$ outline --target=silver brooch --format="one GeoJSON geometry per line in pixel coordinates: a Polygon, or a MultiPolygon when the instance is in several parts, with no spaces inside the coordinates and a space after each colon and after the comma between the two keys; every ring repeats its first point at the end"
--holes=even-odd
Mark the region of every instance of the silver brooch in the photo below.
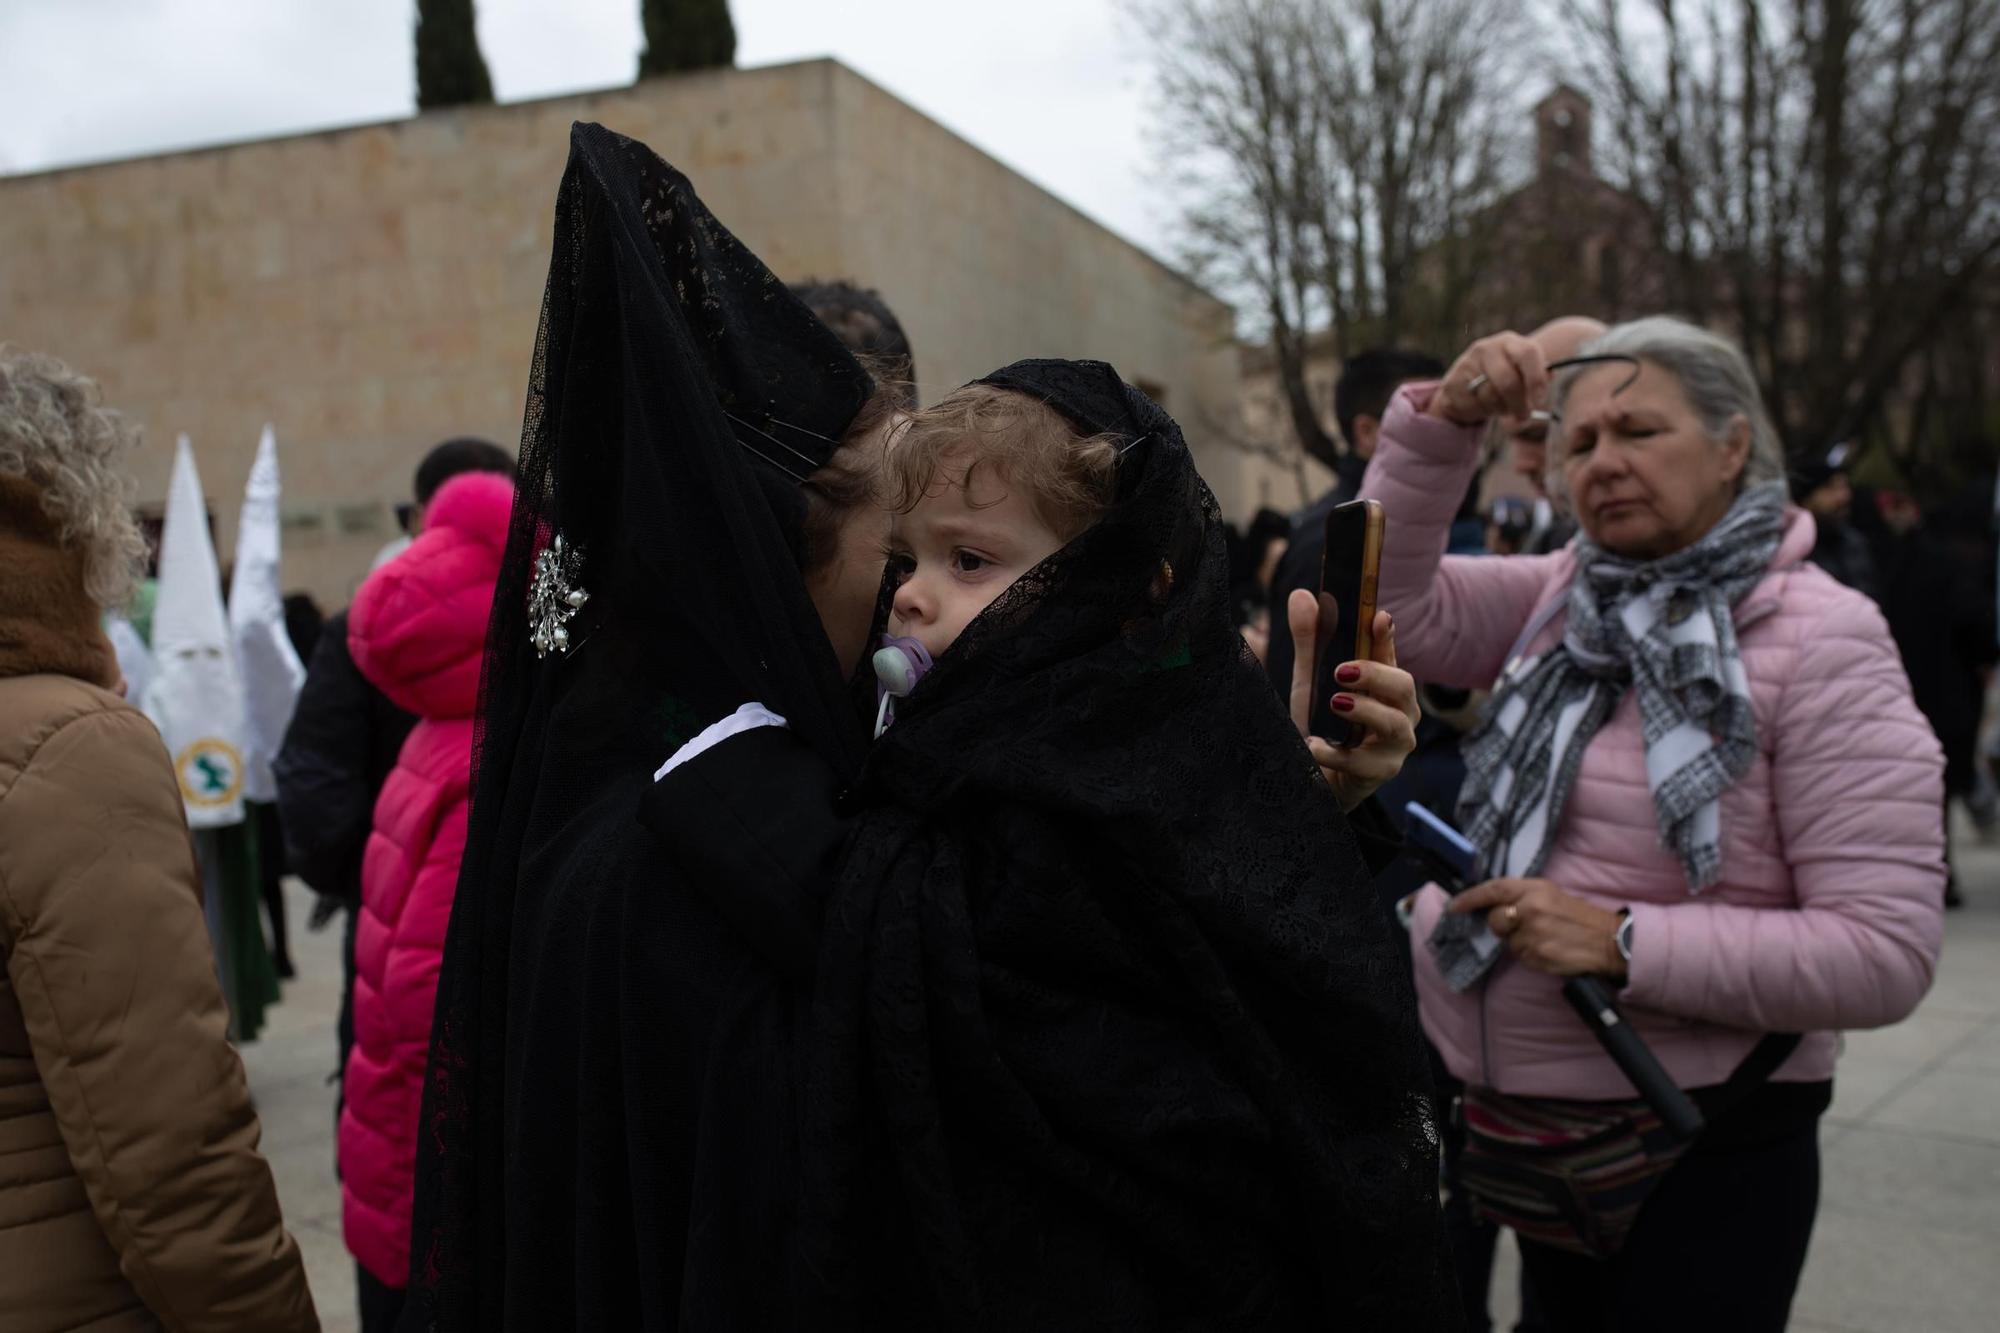
{"type": "Polygon", "coordinates": [[[557,533],[549,546],[537,555],[529,593],[529,617],[530,639],[539,660],[553,651],[561,655],[570,649],[570,637],[566,625],[589,599],[590,594],[576,584],[582,566],[582,556],[557,533]]]}

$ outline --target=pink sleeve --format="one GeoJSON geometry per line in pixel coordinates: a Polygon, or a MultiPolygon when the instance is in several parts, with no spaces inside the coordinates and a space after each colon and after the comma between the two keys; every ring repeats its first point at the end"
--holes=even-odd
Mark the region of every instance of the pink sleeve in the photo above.
{"type": "Polygon", "coordinates": [[[1708,902],[1634,906],[1634,951],[1626,997],[1636,1004],[1681,1016],[1767,1032],[1861,1029],[1894,1024],[1911,1013],[1931,983],[1941,946],[1944,870],[1942,759],[1937,740],[1916,707],[1889,631],[1874,603],[1847,589],[1823,598],[1813,588],[1814,602],[1799,648],[1799,660],[1776,713],[1772,775],[1778,837],[1792,875],[1797,909],[1769,909],[1708,902]]]}
{"type": "Polygon", "coordinates": [[[1376,453],[1364,478],[1360,495],[1382,502],[1387,522],[1377,603],[1394,617],[1398,663],[1422,681],[1462,688],[1485,688],[1495,680],[1554,572],[1555,556],[1445,556],[1450,527],[1479,463],[1478,432],[1426,415],[1434,383],[1408,384],[1398,391],[1383,424],[1376,453]]]}
{"type": "Polygon", "coordinates": [[[1429,940],[1450,901],[1450,897],[1441,886],[1431,881],[1411,895],[1409,934],[1418,969],[1435,966],[1434,956],[1428,947],[1429,940]]]}

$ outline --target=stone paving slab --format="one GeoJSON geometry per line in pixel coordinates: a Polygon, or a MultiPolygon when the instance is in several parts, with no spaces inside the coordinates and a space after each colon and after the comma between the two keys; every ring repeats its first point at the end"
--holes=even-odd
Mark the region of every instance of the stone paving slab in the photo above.
{"type": "Polygon", "coordinates": [[[1911,1225],[1973,1236],[2000,1237],[2000,1144],[1962,1142],[1894,1130],[1863,1127],[1845,1133],[1831,1151],[1833,1160],[1822,1181],[1822,1207],[1853,1215],[1879,1219],[1887,1226],[1911,1225]]]}
{"type": "Polygon", "coordinates": [[[1947,1064],[1920,1074],[1890,1096],[1864,1123],[1925,1135],[2000,1145],[2000,1071],[1966,1069],[1947,1064]]]}
{"type": "MultiPolygon", "coordinates": [[[[1853,1212],[1829,1203],[1823,1206],[1815,1229],[1813,1248],[1795,1307],[1796,1316],[1863,1333],[1991,1333],[2000,1300],[2000,1281],[1994,1236],[1912,1225],[1877,1210],[1853,1212]]],[[[1825,1164],[1830,1175],[1845,1168],[1844,1158],[1834,1153],[1825,1164]]]]}

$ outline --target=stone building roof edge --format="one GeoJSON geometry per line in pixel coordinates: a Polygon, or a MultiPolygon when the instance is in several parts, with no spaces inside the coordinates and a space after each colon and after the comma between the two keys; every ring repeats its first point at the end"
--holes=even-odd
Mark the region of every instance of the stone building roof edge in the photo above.
{"type": "Polygon", "coordinates": [[[1196,294],[1228,310],[1233,320],[1235,312],[1233,305],[1180,268],[1090,214],[914,105],[904,98],[834,57],[821,57],[841,74],[856,80],[874,92],[891,100],[911,114],[945,131],[971,151],[1045,195],[1089,225],[1105,233],[1196,294]]]}
{"type": "MultiPolygon", "coordinates": [[[[491,103],[467,104],[416,111],[412,114],[342,122],[304,130],[198,143],[156,151],[86,159],[23,171],[0,171],[0,188],[19,182],[39,181],[64,175],[228,152],[242,149],[336,137],[347,134],[413,125],[429,117],[468,115],[503,115],[565,101],[581,101],[629,93],[642,86],[644,80],[491,103]]],[[[848,68],[832,57],[809,57],[765,65],[689,72],[658,77],[679,81],[722,76],[766,75],[819,64],[848,68]]]]}
{"type": "MultiPolygon", "coordinates": [[[[642,86],[642,81],[501,102],[463,105],[416,112],[410,115],[354,121],[293,132],[195,144],[159,151],[90,159],[20,172],[0,172],[0,192],[12,185],[37,182],[68,175],[227,152],[264,145],[305,141],[415,124],[429,116],[496,116],[565,101],[577,102],[629,93],[642,86]]],[[[918,118],[945,131],[966,148],[1045,195],[1089,225],[1099,229],[1197,295],[1235,314],[1230,303],[1166,260],[1112,228],[834,56],[817,56],[763,65],[699,71],[665,76],[676,81],[720,77],[754,77],[800,72],[809,67],[824,67],[834,78],[851,78],[918,118]]]]}

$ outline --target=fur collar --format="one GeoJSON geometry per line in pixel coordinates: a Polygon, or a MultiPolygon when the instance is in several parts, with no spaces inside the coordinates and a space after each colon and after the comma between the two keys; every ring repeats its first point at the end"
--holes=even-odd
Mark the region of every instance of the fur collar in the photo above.
{"type": "Polygon", "coordinates": [[[41,505],[40,489],[22,477],[0,475],[0,597],[0,679],[40,673],[68,675],[109,689],[121,679],[114,652],[100,625],[100,611],[85,593],[81,553],[60,544],[58,528],[41,505]]]}

